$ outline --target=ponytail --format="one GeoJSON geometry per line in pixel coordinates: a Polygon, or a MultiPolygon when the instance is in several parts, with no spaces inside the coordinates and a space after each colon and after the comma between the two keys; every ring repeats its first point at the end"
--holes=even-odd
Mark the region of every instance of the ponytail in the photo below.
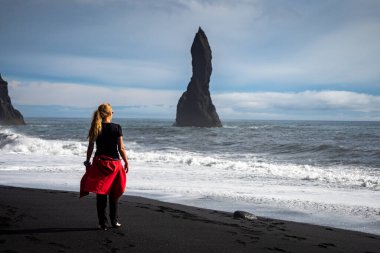
{"type": "Polygon", "coordinates": [[[102,121],[106,118],[112,115],[112,109],[110,105],[111,104],[101,104],[95,112],[94,110],[91,126],[89,131],[88,136],[90,142],[95,142],[97,138],[101,133],[102,129],[102,121]]]}
{"type": "Polygon", "coordinates": [[[90,142],[95,142],[98,136],[101,132],[102,128],[102,120],[100,114],[98,110],[97,110],[93,113],[93,117],[90,130],[89,129],[88,137],[90,142]]]}

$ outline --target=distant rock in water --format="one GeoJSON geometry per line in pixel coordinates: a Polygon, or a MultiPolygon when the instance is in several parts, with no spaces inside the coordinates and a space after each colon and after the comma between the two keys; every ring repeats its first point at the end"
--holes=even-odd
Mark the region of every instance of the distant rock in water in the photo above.
{"type": "Polygon", "coordinates": [[[209,85],[212,69],[211,58],[212,60],[211,50],[206,36],[203,30],[199,26],[199,29],[195,36],[191,49],[193,74],[190,82],[187,87],[187,91],[183,93],[177,105],[177,110],[175,126],[214,127],[221,127],[222,125],[211,99],[209,89],[209,85]]]}
{"type": "Polygon", "coordinates": [[[5,125],[24,125],[25,123],[22,114],[12,106],[10,96],[9,98],[8,91],[8,84],[6,81],[2,79],[1,74],[0,75],[0,124],[5,125]]]}

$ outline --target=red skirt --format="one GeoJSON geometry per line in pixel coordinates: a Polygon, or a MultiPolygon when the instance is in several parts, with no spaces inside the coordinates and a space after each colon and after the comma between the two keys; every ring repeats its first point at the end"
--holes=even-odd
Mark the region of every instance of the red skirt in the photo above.
{"type": "Polygon", "coordinates": [[[91,192],[98,194],[103,194],[110,195],[113,199],[117,199],[122,195],[125,190],[126,184],[126,174],[121,162],[121,160],[113,160],[111,158],[101,155],[93,158],[92,166],[87,167],[86,171],[81,180],[80,185],[80,197],[86,196],[91,192]]]}

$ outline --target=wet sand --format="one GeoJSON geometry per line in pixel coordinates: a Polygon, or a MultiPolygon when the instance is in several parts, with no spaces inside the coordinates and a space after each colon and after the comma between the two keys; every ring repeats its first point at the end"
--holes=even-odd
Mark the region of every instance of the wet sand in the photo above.
{"type": "Polygon", "coordinates": [[[119,211],[120,221],[123,225],[120,229],[111,228],[106,231],[97,230],[96,200],[93,194],[79,200],[77,192],[20,188],[4,186],[0,186],[0,252],[15,253],[34,252],[170,252],[313,252],[380,252],[380,236],[358,232],[294,222],[270,219],[261,217],[254,221],[234,219],[231,213],[211,210],[163,202],[135,196],[123,196],[120,201],[119,211]]]}

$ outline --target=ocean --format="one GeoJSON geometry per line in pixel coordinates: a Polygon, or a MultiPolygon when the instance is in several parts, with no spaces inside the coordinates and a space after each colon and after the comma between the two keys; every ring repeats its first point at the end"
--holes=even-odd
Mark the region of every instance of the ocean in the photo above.
{"type": "MultiPolygon", "coordinates": [[[[143,196],[166,201],[226,211],[245,210],[260,216],[283,219],[380,234],[380,122],[285,121],[257,121],[239,120],[223,121],[224,127],[218,128],[173,127],[174,120],[130,119],[116,119],[112,120],[122,126],[130,165],[126,194],[143,196]]],[[[35,118],[26,118],[27,126],[0,126],[0,184],[16,186],[78,191],[80,179],[85,169],[83,165],[87,147],[87,133],[91,119],[35,118]]]]}

